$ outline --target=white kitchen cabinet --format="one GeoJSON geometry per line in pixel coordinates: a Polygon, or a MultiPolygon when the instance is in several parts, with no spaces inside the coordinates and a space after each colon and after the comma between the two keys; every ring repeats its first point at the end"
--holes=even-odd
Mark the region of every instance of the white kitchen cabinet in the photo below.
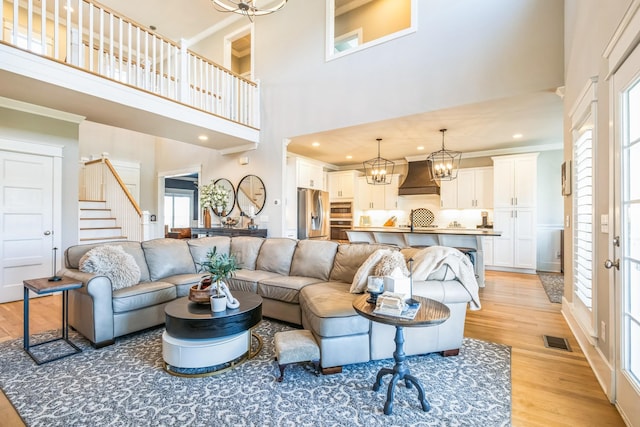
{"type": "Polygon", "coordinates": [[[349,171],[332,172],[328,173],[328,186],[331,200],[348,199],[353,199],[355,195],[355,191],[357,184],[357,179],[360,174],[358,171],[353,170],[349,171]]]}
{"type": "Polygon", "coordinates": [[[440,202],[441,208],[446,209],[457,209],[458,205],[458,190],[457,179],[452,181],[440,181],[440,202]]]}
{"type": "Polygon", "coordinates": [[[493,168],[489,167],[481,168],[459,169],[457,181],[457,205],[459,209],[493,209],[493,168]]]}
{"type": "Polygon", "coordinates": [[[536,200],[537,196],[536,189],[537,163],[538,152],[530,154],[515,155],[492,157],[494,164],[493,173],[494,183],[494,208],[531,207],[536,206],[536,200]]]}
{"type": "Polygon", "coordinates": [[[537,154],[494,157],[494,230],[499,231],[503,234],[493,238],[493,266],[511,269],[519,269],[534,273],[537,266],[537,221],[536,208],[537,154]]]}
{"type": "Polygon", "coordinates": [[[457,178],[452,181],[441,181],[441,207],[444,209],[493,209],[493,171],[491,167],[482,167],[476,168],[459,169],[457,178]]]}
{"type": "Polygon", "coordinates": [[[296,157],[296,177],[297,187],[304,188],[324,190],[324,172],[322,166],[304,160],[296,157]]]}
{"type": "Polygon", "coordinates": [[[398,183],[399,179],[398,175],[393,175],[390,184],[384,185],[374,185],[368,184],[365,177],[358,177],[358,189],[357,202],[360,210],[390,210],[397,209],[398,195],[398,183]]]}

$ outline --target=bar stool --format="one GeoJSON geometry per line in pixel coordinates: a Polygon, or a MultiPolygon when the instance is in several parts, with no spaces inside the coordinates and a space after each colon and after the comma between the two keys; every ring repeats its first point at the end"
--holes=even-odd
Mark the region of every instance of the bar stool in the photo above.
{"type": "MultiPolygon", "coordinates": [[[[473,248],[465,247],[455,247],[455,248],[467,256],[470,260],[472,264],[474,269],[474,273],[475,273],[476,269],[475,258],[476,260],[477,249],[473,248]]],[[[474,274],[476,275],[478,278],[478,274],[474,274]]]]}

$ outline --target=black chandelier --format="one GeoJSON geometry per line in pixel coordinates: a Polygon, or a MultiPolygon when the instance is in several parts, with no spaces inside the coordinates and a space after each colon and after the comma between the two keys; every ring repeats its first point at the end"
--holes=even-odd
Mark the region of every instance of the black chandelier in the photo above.
{"type": "MultiPolygon", "coordinates": [[[[240,14],[248,17],[252,23],[255,16],[261,16],[270,14],[279,10],[284,7],[288,0],[280,0],[276,5],[269,7],[257,7],[258,0],[235,1],[233,0],[212,0],[213,3],[216,9],[221,12],[230,12],[240,14]]],[[[260,2],[263,4],[269,2],[265,0],[260,2]]]]}
{"type": "Polygon", "coordinates": [[[380,146],[381,138],[377,138],[378,146],[378,156],[370,160],[363,162],[364,169],[367,183],[373,185],[386,185],[391,183],[395,164],[391,161],[380,157],[380,146]]]}
{"type": "Polygon", "coordinates": [[[439,181],[450,181],[456,179],[461,159],[462,153],[457,151],[446,150],[444,146],[444,134],[448,129],[440,129],[442,136],[442,149],[432,153],[426,158],[430,163],[432,171],[432,180],[439,181]]]}

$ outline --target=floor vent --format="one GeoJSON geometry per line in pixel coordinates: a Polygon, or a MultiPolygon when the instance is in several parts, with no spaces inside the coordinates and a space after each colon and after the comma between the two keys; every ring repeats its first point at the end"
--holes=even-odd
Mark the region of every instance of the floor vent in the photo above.
{"type": "Polygon", "coordinates": [[[572,351],[568,342],[565,338],[549,336],[544,334],[543,336],[545,347],[550,348],[563,350],[571,352],[572,351]]]}

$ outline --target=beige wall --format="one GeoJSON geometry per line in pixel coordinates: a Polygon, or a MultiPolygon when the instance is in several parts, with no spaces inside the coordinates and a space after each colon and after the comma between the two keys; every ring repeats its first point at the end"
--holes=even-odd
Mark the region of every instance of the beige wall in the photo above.
{"type": "Polygon", "coordinates": [[[0,137],[11,140],[29,142],[37,144],[49,144],[63,147],[62,170],[62,222],[61,240],[62,248],[66,248],[71,245],[77,244],[78,236],[78,124],[26,112],[0,107],[0,137]]]}
{"type": "MultiPolygon", "coordinates": [[[[613,363],[614,352],[613,345],[614,329],[611,321],[613,312],[613,284],[609,282],[609,272],[602,267],[608,253],[610,238],[609,234],[599,232],[600,215],[609,213],[609,164],[614,160],[609,157],[609,147],[613,142],[610,138],[610,125],[613,119],[611,113],[609,83],[606,78],[607,68],[603,53],[632,0],[612,0],[605,2],[597,0],[565,0],[565,47],[566,93],[564,101],[565,126],[564,131],[564,160],[572,159],[571,117],[570,112],[591,77],[597,77],[597,127],[594,159],[595,163],[594,216],[597,231],[594,237],[594,305],[596,312],[596,331],[600,332],[600,321],[606,322],[606,340],[601,337],[597,340],[596,347],[606,361],[613,363]]],[[[573,249],[572,227],[565,227],[565,273],[565,297],[570,303],[573,299],[572,288],[571,254],[573,249]]],[[[573,225],[572,211],[573,207],[571,197],[564,197],[564,214],[573,225]]]]}

